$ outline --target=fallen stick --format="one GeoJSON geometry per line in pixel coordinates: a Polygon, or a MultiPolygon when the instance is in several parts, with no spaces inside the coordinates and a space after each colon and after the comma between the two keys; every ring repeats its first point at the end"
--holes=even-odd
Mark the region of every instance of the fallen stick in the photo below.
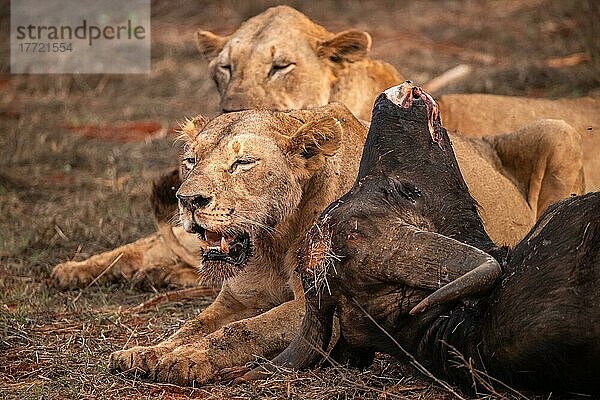
{"type": "Polygon", "coordinates": [[[126,312],[137,313],[167,301],[171,302],[175,301],[193,299],[205,296],[209,296],[218,294],[220,288],[212,287],[193,287],[191,288],[181,289],[159,294],[144,302],[136,306],[126,310],[126,312]]]}
{"type": "Polygon", "coordinates": [[[464,79],[472,71],[472,67],[467,64],[461,64],[450,69],[426,83],[421,87],[426,91],[431,93],[436,92],[452,83],[464,79]]]}
{"type": "Polygon", "coordinates": [[[580,52],[563,57],[548,59],[544,62],[548,67],[555,68],[567,68],[576,66],[582,63],[591,61],[591,56],[586,52],[580,52]]]}

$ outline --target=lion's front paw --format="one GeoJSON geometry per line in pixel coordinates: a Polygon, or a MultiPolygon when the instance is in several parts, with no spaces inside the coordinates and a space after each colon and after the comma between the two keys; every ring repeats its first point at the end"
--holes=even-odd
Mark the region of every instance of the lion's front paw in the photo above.
{"type": "Polygon", "coordinates": [[[159,382],[181,385],[201,385],[206,383],[214,377],[214,369],[212,364],[209,360],[205,351],[186,345],[187,346],[180,346],[170,353],[162,357],[157,364],[153,375],[153,379],[159,382]]]}
{"type": "Polygon", "coordinates": [[[146,376],[153,373],[160,358],[171,351],[171,347],[161,346],[151,346],[145,347],[141,346],[137,346],[129,349],[113,352],[109,358],[109,368],[114,371],[123,372],[132,372],[141,374],[146,376]]]}
{"type": "Polygon", "coordinates": [[[62,290],[82,288],[89,284],[96,277],[94,273],[96,268],[90,268],[85,261],[80,262],[72,261],[68,262],[62,263],[54,267],[51,278],[52,278],[53,285],[62,290]]]}

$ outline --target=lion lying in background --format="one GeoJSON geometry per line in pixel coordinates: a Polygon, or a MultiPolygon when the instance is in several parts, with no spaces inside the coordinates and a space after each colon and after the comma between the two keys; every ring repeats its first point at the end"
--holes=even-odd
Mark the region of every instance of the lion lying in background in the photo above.
{"type": "MultiPolygon", "coordinates": [[[[293,271],[296,265],[296,251],[306,232],[324,207],[349,189],[356,174],[367,127],[353,116],[344,105],[334,104],[309,110],[281,112],[253,110],[224,114],[210,121],[198,116],[182,129],[189,143],[182,160],[181,175],[183,181],[177,192],[181,221],[185,230],[198,235],[193,251],[200,256],[200,276],[224,279],[223,287],[215,302],[168,339],[154,346],[133,348],[112,353],[110,367],[120,371],[138,370],[159,381],[180,384],[202,384],[215,377],[221,369],[243,364],[253,359],[255,355],[271,357],[286,347],[298,328],[303,312],[303,291],[293,271]]],[[[503,140],[513,140],[506,136],[497,136],[488,141],[465,139],[454,135],[453,140],[458,162],[475,199],[481,204],[489,231],[512,243],[534,224],[536,214],[512,181],[518,181],[519,177],[500,173],[495,164],[508,154],[501,153],[503,140]]],[[[530,169],[525,182],[540,180],[536,189],[538,201],[550,202],[582,189],[581,152],[578,135],[564,122],[548,120],[529,128],[539,132],[538,137],[527,136],[545,150],[523,165],[530,169]],[[571,146],[556,146],[556,137],[548,135],[548,125],[555,130],[563,126],[562,137],[572,138],[571,146]],[[542,159],[547,169],[538,169],[542,159]],[[571,168],[572,162],[580,168],[571,168]]],[[[122,273],[118,264],[109,272],[117,277],[122,273]]],[[[125,254],[129,250],[122,248],[113,251],[125,254]]]]}
{"type": "MultiPolygon", "coordinates": [[[[380,92],[404,80],[396,69],[387,63],[369,58],[371,39],[368,33],[355,30],[332,34],[295,9],[285,6],[271,8],[247,21],[235,32],[229,36],[219,36],[207,31],[197,32],[197,45],[200,52],[210,63],[210,73],[217,85],[221,98],[221,110],[228,111],[261,108],[282,110],[312,107],[334,102],[342,102],[359,118],[369,120],[373,101],[380,92]]],[[[469,137],[478,137],[509,132],[541,118],[562,119],[577,130],[581,137],[584,151],[584,167],[588,192],[600,190],[600,111],[600,99],[585,98],[553,100],[520,98],[508,96],[460,94],[440,96],[438,103],[447,129],[469,137]]]]}

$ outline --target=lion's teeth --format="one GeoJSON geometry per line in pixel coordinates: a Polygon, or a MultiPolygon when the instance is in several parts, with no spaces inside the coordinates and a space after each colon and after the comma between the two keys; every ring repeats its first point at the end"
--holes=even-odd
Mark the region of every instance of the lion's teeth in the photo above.
{"type": "Polygon", "coordinates": [[[204,252],[208,251],[209,245],[208,247],[208,242],[199,238],[198,238],[200,246],[204,252]]]}
{"type": "Polygon", "coordinates": [[[221,237],[220,246],[221,251],[224,253],[228,253],[229,252],[229,248],[226,239],[223,237],[221,237]]]}
{"type": "Polygon", "coordinates": [[[220,247],[218,246],[208,246],[208,249],[209,251],[212,250],[220,251],[220,247]]]}

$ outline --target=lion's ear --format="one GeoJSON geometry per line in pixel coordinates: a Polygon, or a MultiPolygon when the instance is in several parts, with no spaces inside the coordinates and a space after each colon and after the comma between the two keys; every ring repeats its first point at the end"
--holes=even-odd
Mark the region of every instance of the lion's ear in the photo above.
{"type": "Polygon", "coordinates": [[[339,121],[335,117],[327,116],[307,122],[296,131],[293,136],[289,138],[287,145],[287,155],[293,164],[304,169],[308,172],[312,172],[321,168],[325,162],[326,157],[334,156],[341,144],[342,132],[342,127],[339,121]]]}
{"type": "Polygon", "coordinates": [[[196,32],[196,44],[198,49],[200,53],[205,59],[209,60],[217,56],[221,51],[229,39],[229,36],[220,36],[208,31],[200,30],[196,32]]]}
{"type": "Polygon", "coordinates": [[[371,46],[371,36],[366,32],[351,29],[337,34],[331,38],[318,43],[317,48],[317,56],[327,58],[333,62],[339,63],[344,62],[354,62],[364,59],[369,53],[371,46]]]}
{"type": "Polygon", "coordinates": [[[197,137],[199,132],[204,128],[209,121],[209,119],[201,115],[197,115],[192,118],[188,118],[180,125],[181,137],[182,139],[190,141],[194,141],[197,137]]]}

